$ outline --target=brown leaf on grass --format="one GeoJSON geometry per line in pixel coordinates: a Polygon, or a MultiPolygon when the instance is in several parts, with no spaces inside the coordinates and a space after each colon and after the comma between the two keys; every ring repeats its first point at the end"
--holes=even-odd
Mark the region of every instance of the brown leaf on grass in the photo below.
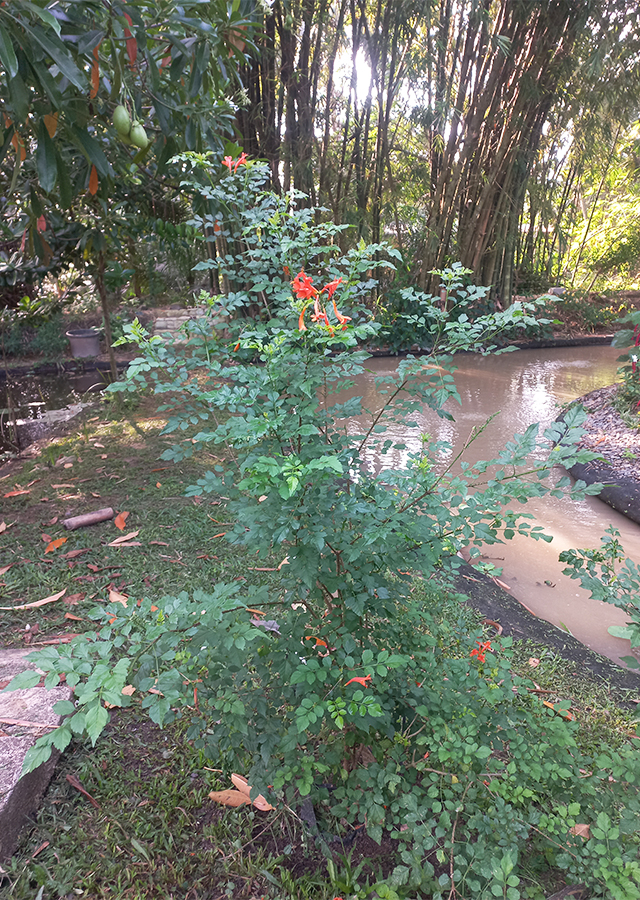
{"type": "MultiPolygon", "coordinates": [[[[251,787],[244,776],[233,773],[231,779],[236,788],[250,800],[251,787]]],[[[252,802],[255,807],[263,811],[269,811],[275,808],[265,799],[263,795],[258,795],[252,802]]]]}
{"type": "Polygon", "coordinates": [[[75,593],[64,598],[63,603],[69,606],[76,605],[84,599],[86,595],[85,593],[75,593]]]}
{"type": "Polygon", "coordinates": [[[104,449],[105,445],[99,442],[95,442],[93,445],[94,447],[104,449]]]}
{"type": "Polygon", "coordinates": [[[64,616],[64,619],[67,619],[75,621],[83,621],[83,618],[72,614],[67,612],[64,616]]]}
{"type": "Polygon", "coordinates": [[[121,531],[123,531],[125,527],[126,520],[130,513],[127,511],[123,511],[117,515],[114,521],[115,526],[121,531]]]}
{"type": "Polygon", "coordinates": [[[64,483],[62,484],[53,484],[52,487],[56,489],[69,488],[73,488],[77,486],[73,484],[64,483]]]}
{"type": "Polygon", "coordinates": [[[46,523],[46,525],[50,525],[49,526],[57,524],[59,518],[58,516],[54,516],[51,520],[46,523]]]}
{"type": "Polygon", "coordinates": [[[5,575],[14,564],[10,564],[1,568],[0,569],[0,576],[5,575]]]}
{"type": "Polygon", "coordinates": [[[540,660],[541,659],[532,657],[528,659],[528,663],[531,668],[535,668],[539,666],[540,662],[540,660]]]}
{"type": "Polygon", "coordinates": [[[36,856],[50,845],[50,841],[45,841],[39,845],[37,849],[33,852],[31,859],[34,859],[36,856]]]}
{"type": "Polygon", "coordinates": [[[76,776],[72,774],[67,774],[66,779],[70,784],[73,787],[85,796],[97,810],[100,808],[98,803],[84,788],[76,776]]]}
{"type": "Polygon", "coordinates": [[[15,490],[4,494],[4,497],[7,498],[13,497],[30,493],[30,491],[28,490],[15,490]]]}
{"type": "Polygon", "coordinates": [[[221,791],[213,791],[208,794],[209,798],[216,802],[229,807],[239,807],[250,803],[250,798],[245,794],[239,791],[230,789],[228,789],[221,791]]]}
{"type": "Polygon", "coordinates": [[[124,535],[120,536],[113,541],[108,543],[107,546],[117,546],[121,545],[130,540],[138,536],[140,532],[137,530],[124,535]]]}
{"type": "Polygon", "coordinates": [[[122,690],[121,693],[126,696],[132,696],[135,692],[135,688],[131,685],[125,685],[122,690]]]}
{"type": "Polygon", "coordinates": [[[101,568],[95,564],[91,563],[88,563],[87,566],[90,570],[94,572],[98,572],[101,568]]]}
{"type": "Polygon", "coordinates": [[[50,542],[45,549],[45,554],[53,551],[57,549],[61,546],[66,542],[67,542],[68,538],[64,537],[60,537],[50,542]]]}
{"type": "Polygon", "coordinates": [[[170,545],[166,542],[154,540],[153,540],[149,542],[149,545],[159,545],[167,547],[170,545]]]}
{"type": "Polygon", "coordinates": [[[4,607],[0,607],[0,610],[11,611],[13,610],[35,608],[57,601],[66,593],[66,589],[63,590],[55,594],[40,600],[18,606],[4,607]]]}
{"type": "Polygon", "coordinates": [[[4,520],[0,523],[0,534],[7,530],[12,525],[16,523],[12,523],[8,526],[4,520]]]}
{"type": "Polygon", "coordinates": [[[108,598],[109,602],[122,604],[125,607],[127,607],[128,596],[118,592],[119,591],[111,590],[110,589],[108,598]]]}
{"type": "Polygon", "coordinates": [[[90,548],[84,548],[82,549],[78,549],[72,550],[66,553],[61,555],[60,558],[67,559],[73,559],[87,552],[89,552],[90,548]]]}
{"type": "Polygon", "coordinates": [[[42,532],[41,537],[41,538],[43,542],[48,544],[49,543],[53,540],[51,536],[49,534],[43,533],[42,532]]]}

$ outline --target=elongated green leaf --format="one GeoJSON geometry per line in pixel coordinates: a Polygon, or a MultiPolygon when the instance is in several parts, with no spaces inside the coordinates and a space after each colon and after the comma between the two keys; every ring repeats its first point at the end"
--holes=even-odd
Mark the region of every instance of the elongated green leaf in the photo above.
{"type": "Polygon", "coordinates": [[[43,118],[41,117],[38,128],[38,143],[35,155],[36,167],[40,184],[43,190],[47,193],[51,192],[56,184],[58,171],[57,166],[55,146],[48,132],[43,118]]]}
{"type": "Polygon", "coordinates": [[[86,154],[90,162],[95,165],[98,172],[105,177],[113,177],[113,171],[109,162],[99,142],[85,131],[75,126],[74,131],[83,150],[86,154]]]}
{"type": "Polygon", "coordinates": [[[14,78],[18,72],[18,64],[16,56],[10,36],[2,26],[0,26],[0,60],[3,64],[6,71],[10,79],[14,78]]]}
{"type": "Polygon", "coordinates": [[[14,116],[18,121],[23,122],[26,120],[29,109],[29,95],[20,74],[8,81],[9,93],[9,97],[14,116]]]}
{"type": "Polygon", "coordinates": [[[23,25],[25,30],[45,51],[57,66],[61,73],[79,89],[84,90],[87,86],[87,80],[75,63],[64,44],[57,38],[53,39],[44,33],[42,28],[23,25]]]}
{"type": "Polygon", "coordinates": [[[69,209],[73,201],[73,191],[66,165],[60,153],[56,149],[56,161],[58,176],[58,185],[61,204],[64,209],[69,209]]]}
{"type": "Polygon", "coordinates": [[[56,18],[46,9],[43,9],[28,0],[22,0],[22,6],[30,11],[48,25],[60,36],[60,25],[56,18]]]}
{"type": "Polygon", "coordinates": [[[23,48],[22,52],[37,81],[41,86],[49,101],[54,109],[60,109],[63,103],[62,94],[44,61],[40,60],[38,61],[34,60],[33,56],[23,48]]]}
{"type": "Polygon", "coordinates": [[[11,126],[4,134],[0,148],[0,165],[1,165],[6,155],[11,144],[14,132],[13,126],[11,126]]]}

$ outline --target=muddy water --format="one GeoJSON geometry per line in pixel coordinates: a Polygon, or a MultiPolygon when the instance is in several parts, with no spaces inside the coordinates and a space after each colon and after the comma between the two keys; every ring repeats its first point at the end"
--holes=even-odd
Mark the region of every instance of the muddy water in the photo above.
{"type": "MultiPolygon", "coordinates": [[[[418,428],[392,431],[390,436],[403,439],[409,451],[419,448],[421,432],[429,432],[435,439],[450,441],[453,456],[468,437],[473,426],[483,423],[496,411],[501,412],[487,427],[464,457],[469,460],[494,458],[514,433],[523,431],[533,422],[548,424],[556,418],[563,404],[616,380],[618,351],[606,345],[552,350],[525,350],[494,357],[458,356],[456,382],[462,401],[461,406],[451,403],[448,407],[456,422],[441,420],[428,408],[415,418],[418,428]]],[[[519,537],[509,542],[488,547],[484,558],[504,570],[499,579],[510,587],[511,593],[537,615],[570,632],[589,647],[616,661],[630,652],[629,642],[609,635],[607,630],[610,625],[626,623],[626,616],[621,610],[591,599],[576,583],[562,574],[558,553],[572,547],[595,547],[607,527],[612,524],[620,531],[627,555],[640,562],[640,527],[594,497],[578,503],[569,499],[547,498],[532,502],[528,508],[553,539],[551,544],[519,537]]],[[[374,359],[369,364],[370,371],[360,378],[355,393],[363,395],[363,405],[372,410],[379,404],[374,385],[374,376],[392,373],[396,360],[374,359]]],[[[395,451],[395,457],[385,456],[385,465],[402,466],[406,460],[406,451],[395,451]]],[[[355,421],[349,429],[359,430],[355,421]]]]}
{"type": "Polygon", "coordinates": [[[7,384],[5,380],[0,381],[0,453],[15,450],[15,434],[12,424],[14,419],[18,428],[18,438],[20,450],[44,435],[53,423],[71,417],[79,411],[88,394],[102,391],[110,379],[108,372],[93,370],[76,374],[62,373],[58,375],[31,375],[11,376],[9,396],[7,392],[7,384]]]}

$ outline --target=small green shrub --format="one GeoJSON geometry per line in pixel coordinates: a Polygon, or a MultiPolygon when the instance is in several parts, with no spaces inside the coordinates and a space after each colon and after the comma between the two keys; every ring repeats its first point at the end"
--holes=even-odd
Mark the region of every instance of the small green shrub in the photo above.
{"type": "MultiPolygon", "coordinates": [[[[217,767],[246,774],[254,791],[297,810],[310,796],[320,823],[318,841],[363,827],[375,842],[387,833],[398,842],[398,864],[386,883],[387,893],[422,898],[518,899],[523,891],[523,858],[536,855],[600,895],[629,900],[638,893],[637,827],[640,763],[634,750],[604,752],[595,759],[579,751],[566,707],[547,711],[512,672],[510,639],[487,640],[462,617],[445,616],[414,592],[414,577],[447,579],[459,566],[458,550],[522,535],[551,540],[524,509],[528,498],[593,491],[553,475],[554,467],[592,458],[576,448],[585,412],[575,408],[541,434],[535,424],[509,442],[494,461],[459,460],[460,474],[440,462],[451,446],[424,436],[414,451],[387,435],[388,423],[414,428],[413,413],[426,404],[448,419],[444,404],[458,398],[450,355],[453,349],[486,349],[501,330],[529,316],[531,309],[435,322],[440,356],[402,359],[395,374],[375,379],[381,407],[365,410],[360,399],[343,394],[366,366],[367,354],[357,348],[380,331],[358,307],[346,309],[345,298],[362,296],[361,268],[371,248],[340,258],[309,222],[282,221],[278,227],[269,219],[269,241],[294,258],[305,253],[315,275],[301,269],[286,290],[280,284],[276,315],[266,322],[231,322],[232,340],[216,340],[209,322],[196,324],[186,348],[174,348],[135,324],[124,330],[142,349],[125,382],[111,389],[132,392],[139,383],[182,397],[165,430],[177,438],[162,458],[179,462],[205,446],[215,450],[215,465],[187,489],[191,497],[210,493],[226,502],[225,540],[278,562],[279,587],[243,590],[238,582],[213,584],[211,592],[141,600],[125,608],[113,602],[93,612],[97,631],[36,655],[47,686],[56,685],[62,672],[75,698],[55,705],[63,725],[37,741],[25,764],[31,770],[78,734],[96,741],[109,719],[105,704],[130,705],[123,687],[131,683],[155,723],[188,718],[190,738],[217,767]],[[586,820],[592,827],[590,839],[577,838],[571,829],[586,820]],[[398,470],[390,451],[403,450],[408,464],[398,470]],[[201,432],[183,441],[180,434],[201,422],[201,432]]],[[[272,265],[253,251],[238,262],[245,280],[248,259],[272,265]]],[[[11,686],[32,686],[40,675],[24,673],[11,686]]],[[[446,270],[442,281],[453,284],[460,271],[446,270]]],[[[276,199],[262,205],[269,217],[276,199]]]]}

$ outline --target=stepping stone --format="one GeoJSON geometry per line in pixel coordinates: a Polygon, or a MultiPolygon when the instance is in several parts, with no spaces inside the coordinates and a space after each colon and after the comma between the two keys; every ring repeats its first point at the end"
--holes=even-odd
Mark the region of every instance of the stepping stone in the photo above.
{"type": "MultiPolygon", "coordinates": [[[[60,755],[56,750],[47,762],[26,776],[21,777],[23,762],[27,751],[39,737],[60,723],[61,717],[53,712],[53,706],[60,700],[67,700],[72,696],[69,687],[62,685],[49,691],[42,687],[8,692],[0,689],[0,862],[9,858],[15,850],[20,830],[35,815],[60,755]]],[[[36,666],[25,658],[34,649],[0,649],[0,686],[5,686],[16,674],[27,669],[37,670],[36,666]]]]}

